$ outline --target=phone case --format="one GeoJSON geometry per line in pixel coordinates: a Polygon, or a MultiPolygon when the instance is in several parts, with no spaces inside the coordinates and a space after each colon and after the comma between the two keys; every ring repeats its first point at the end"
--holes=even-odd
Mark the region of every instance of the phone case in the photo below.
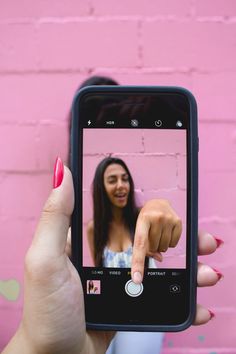
{"type": "Polygon", "coordinates": [[[191,261],[190,268],[190,277],[191,281],[190,288],[190,306],[189,317],[184,323],[177,325],[147,325],[125,324],[124,325],[116,324],[115,325],[94,323],[86,323],[88,329],[101,330],[131,331],[160,332],[176,332],[185,330],[192,324],[195,317],[196,309],[197,270],[197,254],[198,232],[198,144],[199,146],[197,123],[197,106],[196,101],[191,92],[184,88],[172,86],[92,86],[81,89],[74,98],[72,108],[71,150],[71,168],[73,177],[75,192],[75,207],[72,219],[72,261],[77,270],[80,266],[78,260],[79,248],[76,236],[76,231],[78,227],[78,222],[82,222],[78,211],[80,206],[78,203],[78,182],[81,166],[81,161],[78,163],[77,155],[79,144],[77,133],[79,129],[79,107],[80,101],[85,94],[92,93],[111,92],[118,93],[134,92],[132,93],[144,92],[175,93],[184,95],[188,100],[190,108],[190,135],[188,141],[188,151],[191,158],[188,165],[190,177],[191,201],[191,209],[189,212],[189,219],[191,219],[191,232],[192,238],[190,242],[191,261]]]}

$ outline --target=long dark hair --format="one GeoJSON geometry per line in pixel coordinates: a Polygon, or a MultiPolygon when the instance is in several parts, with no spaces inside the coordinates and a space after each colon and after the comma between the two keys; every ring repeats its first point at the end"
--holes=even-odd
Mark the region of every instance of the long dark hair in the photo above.
{"type": "Polygon", "coordinates": [[[108,239],[108,235],[109,227],[112,217],[111,203],[107,195],[104,184],[104,173],[107,167],[112,164],[118,164],[122,166],[125,170],[128,175],[129,179],[130,189],[128,197],[127,204],[123,210],[123,216],[124,222],[127,227],[130,231],[132,241],[133,241],[132,237],[134,236],[135,227],[138,214],[138,209],[135,202],[134,191],[134,183],[132,177],[128,168],[124,161],[118,158],[112,157],[107,157],[100,162],[96,169],[95,174],[93,181],[93,209],[94,231],[94,252],[95,266],[100,267],[102,266],[102,259],[104,247],[106,246],[108,239]]]}
{"type": "Polygon", "coordinates": [[[88,285],[88,292],[90,295],[91,291],[92,290],[94,289],[94,285],[93,280],[89,280],[88,285]]]}

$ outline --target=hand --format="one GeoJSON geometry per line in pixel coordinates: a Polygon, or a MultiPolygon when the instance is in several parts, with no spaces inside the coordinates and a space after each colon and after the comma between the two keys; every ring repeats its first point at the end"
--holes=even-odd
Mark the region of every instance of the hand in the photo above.
{"type": "Polygon", "coordinates": [[[136,272],[140,272],[141,276],[140,282],[141,280],[142,282],[145,259],[146,256],[155,258],[158,261],[162,261],[162,254],[159,252],[166,252],[169,247],[176,247],[180,238],[182,231],[182,222],[168,201],[163,199],[155,199],[147,202],[141,210],[138,216],[135,232],[133,250],[132,267],[136,272]]]}
{"type": "MultiPolygon", "coordinates": [[[[67,236],[72,212],[74,205],[74,195],[72,179],[70,171],[65,167],[63,180],[60,186],[52,191],[46,203],[32,243],[25,260],[25,285],[23,317],[18,331],[3,353],[22,353],[26,354],[43,353],[61,353],[74,354],[83,353],[96,354],[105,352],[114,334],[110,332],[86,332],[84,312],[83,292],[79,276],[66,253],[70,248],[67,243],[67,236]]],[[[59,159],[59,163],[63,174],[63,166],[59,159]]]]}
{"type": "MultiPolygon", "coordinates": [[[[162,248],[160,239],[162,239],[153,224],[155,222],[164,228],[169,219],[172,226],[172,233],[169,229],[169,235],[166,236],[167,240],[165,246],[172,247],[177,244],[180,237],[181,229],[181,222],[167,201],[160,200],[162,201],[159,205],[157,199],[152,201],[148,202],[140,212],[137,222],[135,234],[132,260],[131,275],[134,282],[138,283],[142,282],[143,277],[145,256],[154,254],[158,257],[158,252],[155,254],[155,250],[160,251],[162,248]],[[163,214],[160,219],[159,209],[162,213],[166,210],[168,214],[168,218],[165,218],[163,214]],[[177,227],[177,232],[173,232],[173,228],[177,227]],[[156,234],[158,239],[158,241],[154,240],[156,234]],[[151,214],[149,208],[154,209],[151,214]],[[151,253],[150,250],[154,250],[151,253]]],[[[198,262],[197,283],[199,287],[212,286],[216,284],[221,279],[222,274],[218,272],[209,266],[198,262]]],[[[215,252],[217,248],[222,241],[220,240],[217,241],[213,236],[208,233],[201,231],[198,235],[198,255],[208,255],[215,252]]],[[[197,304],[197,310],[194,325],[206,324],[214,315],[211,311],[197,304]]],[[[168,228],[165,234],[167,235],[168,228]]]]}
{"type": "MultiPolygon", "coordinates": [[[[43,353],[92,354],[104,353],[114,335],[114,332],[91,331],[86,333],[84,311],[83,292],[79,276],[68,256],[70,252],[70,241],[67,237],[71,214],[74,206],[72,177],[70,171],[64,166],[64,175],[61,185],[53,190],[45,206],[31,246],[27,254],[25,262],[25,287],[23,317],[18,330],[5,349],[2,354],[13,354],[21,352],[25,354],[43,353]]],[[[199,265],[198,276],[198,286],[205,286],[213,285],[218,281],[218,276],[210,267],[199,265]]],[[[215,251],[217,244],[214,238],[208,234],[201,233],[199,237],[199,254],[209,254],[215,251]]],[[[195,324],[206,323],[211,317],[210,312],[202,307],[198,307],[195,324]]]]}

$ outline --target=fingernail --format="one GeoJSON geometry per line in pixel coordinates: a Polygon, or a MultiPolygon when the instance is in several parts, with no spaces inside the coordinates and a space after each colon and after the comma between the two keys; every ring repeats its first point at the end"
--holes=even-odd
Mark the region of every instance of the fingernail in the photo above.
{"type": "Polygon", "coordinates": [[[217,244],[217,248],[221,247],[224,243],[224,241],[219,238],[214,236],[215,240],[217,244]]]}
{"type": "Polygon", "coordinates": [[[208,309],[208,311],[210,315],[210,320],[214,318],[215,317],[215,313],[208,309]]]}
{"type": "Polygon", "coordinates": [[[58,156],[57,158],[54,167],[53,183],[53,187],[54,189],[59,187],[61,184],[63,179],[64,173],[64,166],[61,159],[58,156]]]}
{"type": "Polygon", "coordinates": [[[133,281],[138,284],[142,282],[142,276],[140,272],[135,272],[133,275],[133,281]]]}
{"type": "Polygon", "coordinates": [[[214,268],[212,268],[217,275],[218,276],[218,280],[222,279],[223,278],[223,274],[221,272],[214,268]]]}

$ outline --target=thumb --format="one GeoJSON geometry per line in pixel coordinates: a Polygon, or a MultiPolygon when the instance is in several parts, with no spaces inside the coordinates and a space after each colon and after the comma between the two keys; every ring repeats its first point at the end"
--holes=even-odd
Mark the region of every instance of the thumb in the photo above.
{"type": "Polygon", "coordinates": [[[56,257],[62,255],[65,251],[68,230],[70,223],[70,219],[74,206],[74,194],[72,176],[70,170],[65,166],[63,164],[60,158],[57,158],[54,170],[54,187],[48,199],[45,204],[32,244],[37,249],[37,253],[47,257],[56,257]]]}

